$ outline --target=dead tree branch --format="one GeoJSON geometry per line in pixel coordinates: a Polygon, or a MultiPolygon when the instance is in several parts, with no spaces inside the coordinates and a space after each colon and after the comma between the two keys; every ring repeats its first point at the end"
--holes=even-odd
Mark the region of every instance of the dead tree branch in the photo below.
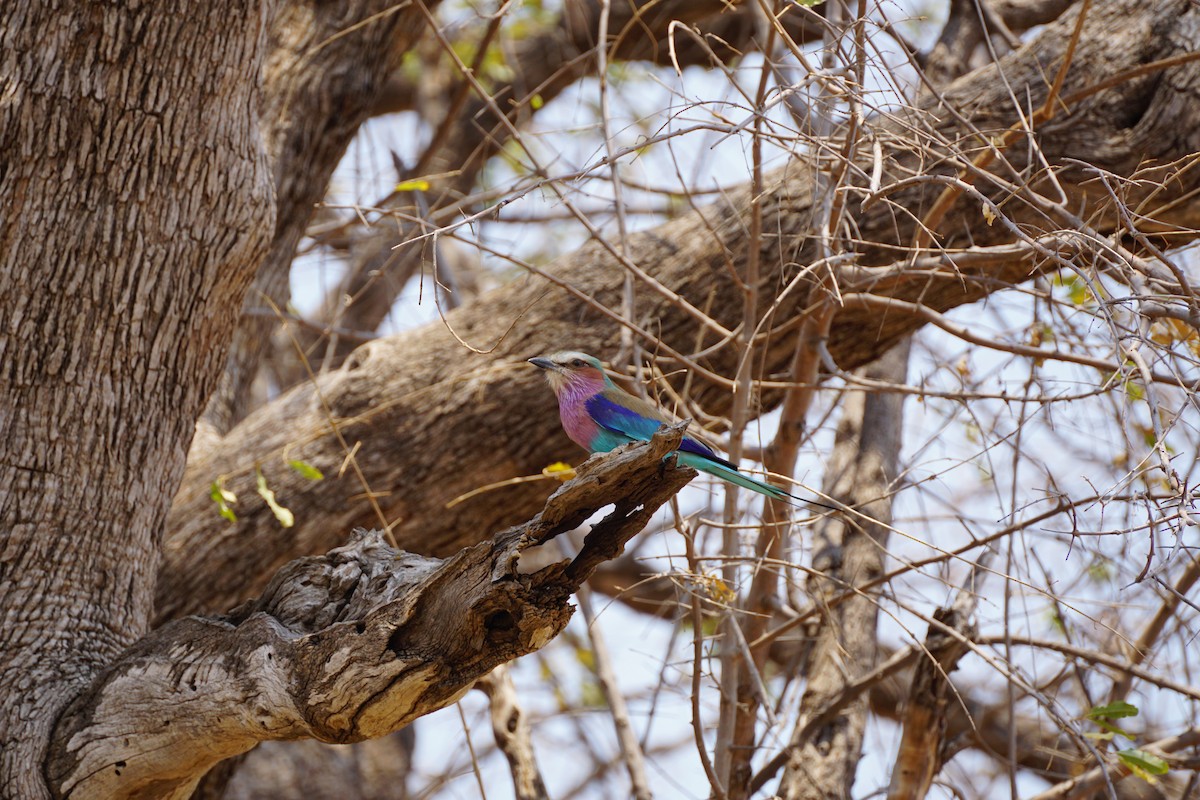
{"type": "Polygon", "coordinates": [[[570,596],[602,561],[612,558],[695,473],[662,461],[681,441],[683,424],[662,430],[649,444],[629,446],[581,465],[578,477],[558,490],[534,519],[443,560],[394,551],[378,532],[358,532],[350,543],[323,556],[294,560],[275,575],[261,596],[224,615],[182,618],[151,633],[120,656],[69,707],[57,724],[47,771],[58,795],[76,798],[187,797],[207,768],[262,741],[307,738],[342,744],[385,735],[457,699],[496,666],[546,645],[571,617],[570,596]],[[517,569],[522,552],[577,527],[599,508],[613,503],[616,508],[590,530],[577,557],[526,575],[517,569]]]}

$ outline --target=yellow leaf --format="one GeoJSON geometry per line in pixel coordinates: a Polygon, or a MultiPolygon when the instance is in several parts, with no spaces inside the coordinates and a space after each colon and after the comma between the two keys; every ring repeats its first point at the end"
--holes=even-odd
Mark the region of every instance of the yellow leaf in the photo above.
{"type": "Polygon", "coordinates": [[[982,213],[987,225],[991,226],[997,218],[997,216],[992,210],[989,204],[985,202],[982,205],[982,213]]]}
{"type": "Polygon", "coordinates": [[[557,479],[564,482],[575,477],[575,471],[573,467],[563,462],[555,462],[542,469],[542,473],[545,477],[557,479]]]}
{"type": "Polygon", "coordinates": [[[428,180],[422,179],[414,179],[400,182],[395,187],[395,191],[399,192],[408,191],[428,191],[431,185],[428,180]]]}

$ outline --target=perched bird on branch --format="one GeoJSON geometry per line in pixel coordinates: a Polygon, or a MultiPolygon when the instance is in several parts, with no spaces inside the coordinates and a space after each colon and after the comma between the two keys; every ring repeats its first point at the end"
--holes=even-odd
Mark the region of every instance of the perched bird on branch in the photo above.
{"type": "MultiPolygon", "coordinates": [[[[650,403],[621,389],[608,377],[597,358],[580,352],[564,351],[527,360],[532,364],[544,370],[548,381],[557,396],[562,425],[570,439],[592,453],[607,452],[623,444],[636,441],[648,441],[660,427],[669,421],[650,403]]],[[[686,435],[675,455],[678,463],[772,498],[789,502],[801,502],[801,498],[740,472],[735,464],[719,456],[711,448],[686,435]]]]}

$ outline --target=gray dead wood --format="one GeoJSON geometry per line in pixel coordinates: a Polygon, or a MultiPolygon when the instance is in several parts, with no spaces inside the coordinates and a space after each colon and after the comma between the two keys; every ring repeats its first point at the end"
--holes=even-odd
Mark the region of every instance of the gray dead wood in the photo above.
{"type": "Polygon", "coordinates": [[[155,630],[116,658],[67,709],[54,732],[47,772],[57,798],[187,797],[209,767],[267,740],[313,738],[337,744],[384,736],[457,699],[496,666],[544,646],[567,624],[572,612],[571,595],[599,563],[620,554],[625,544],[696,473],[662,461],[681,441],[683,424],[661,431],[650,443],[631,445],[585,462],[577,477],[555,492],[533,519],[442,561],[391,549],[379,532],[358,531],[347,546],[289,563],[274,576],[261,596],[224,615],[186,617],[155,630]],[[520,554],[580,525],[597,510],[611,504],[616,507],[590,530],[577,557],[523,575],[519,568],[520,554]]]}

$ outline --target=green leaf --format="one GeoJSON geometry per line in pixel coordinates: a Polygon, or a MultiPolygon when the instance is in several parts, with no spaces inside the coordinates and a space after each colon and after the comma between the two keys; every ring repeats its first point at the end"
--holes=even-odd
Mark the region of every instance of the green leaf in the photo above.
{"type": "Polygon", "coordinates": [[[1125,701],[1118,701],[1116,702],[1094,707],[1086,714],[1088,718],[1094,720],[1098,720],[1102,718],[1115,719],[1138,716],[1139,708],[1125,701]]]}
{"type": "Polygon", "coordinates": [[[1094,707],[1087,712],[1086,717],[1108,733],[1104,734],[1096,734],[1094,738],[1104,738],[1111,739],[1114,734],[1123,736],[1132,742],[1136,737],[1109,720],[1136,716],[1140,713],[1137,707],[1125,701],[1117,701],[1109,704],[1094,707]]]}
{"type": "Polygon", "coordinates": [[[324,476],[320,470],[305,461],[299,460],[289,460],[288,466],[305,478],[315,481],[323,480],[324,476]]]}
{"type": "Polygon", "coordinates": [[[256,468],[256,480],[257,486],[256,490],[270,508],[282,527],[289,528],[294,525],[294,516],[291,511],[277,502],[274,492],[268,488],[265,477],[259,468],[256,468]]]}
{"type": "Polygon", "coordinates": [[[1159,757],[1140,749],[1121,750],[1117,755],[1121,763],[1128,768],[1131,772],[1149,783],[1156,783],[1155,776],[1166,775],[1170,769],[1167,762],[1159,757]]]}
{"type": "Polygon", "coordinates": [[[424,179],[412,179],[398,183],[395,187],[395,191],[399,192],[408,191],[428,191],[431,185],[429,181],[424,179]]]}
{"type": "Polygon", "coordinates": [[[237,502],[237,496],[232,492],[224,488],[224,477],[222,476],[213,481],[210,488],[210,498],[218,505],[218,512],[220,516],[231,522],[236,522],[237,518],[230,505],[237,502]]]}

